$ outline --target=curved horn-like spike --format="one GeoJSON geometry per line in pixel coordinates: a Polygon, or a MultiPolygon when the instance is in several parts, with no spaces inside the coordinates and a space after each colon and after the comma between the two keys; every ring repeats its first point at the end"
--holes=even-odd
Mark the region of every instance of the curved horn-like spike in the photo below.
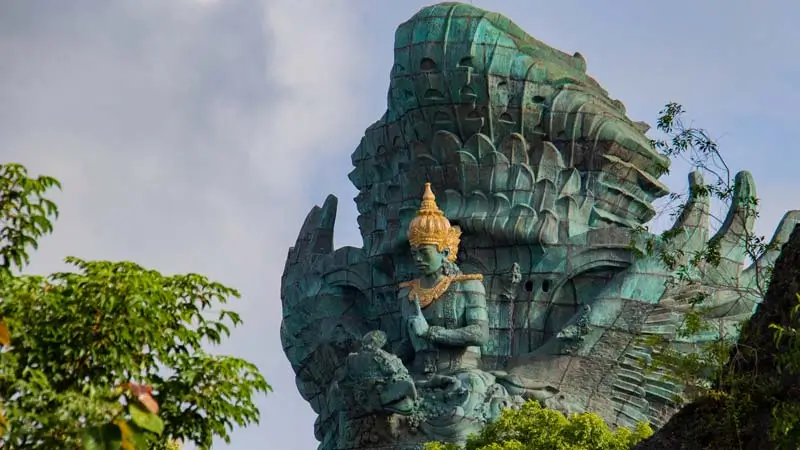
{"type": "Polygon", "coordinates": [[[786,213],[779,223],[770,243],[769,250],[760,256],[758,260],[745,269],[742,274],[742,286],[746,288],[766,290],[769,279],[769,268],[774,264],[782,249],[783,244],[787,242],[796,225],[800,222],[800,211],[793,210],[786,213]]]}
{"type": "Polygon", "coordinates": [[[701,172],[696,171],[689,174],[689,197],[681,213],[669,233],[672,237],[665,243],[669,250],[679,250],[683,253],[678,264],[684,264],[697,252],[701,250],[708,240],[709,226],[710,197],[706,191],[702,189],[704,182],[701,172]]]}
{"type": "Polygon", "coordinates": [[[756,214],[756,187],[752,176],[749,172],[743,171],[736,175],[734,183],[734,190],[730,208],[723,224],[710,242],[719,246],[720,261],[716,267],[710,268],[707,274],[709,280],[721,285],[725,285],[738,280],[744,262],[747,256],[747,239],[752,232],[756,214]]]}
{"type": "Polygon", "coordinates": [[[321,207],[315,205],[308,214],[300,231],[294,247],[290,248],[290,256],[287,260],[287,267],[292,264],[307,261],[311,256],[318,255],[329,254],[333,252],[333,234],[338,204],[338,199],[333,195],[329,195],[321,207]]]}

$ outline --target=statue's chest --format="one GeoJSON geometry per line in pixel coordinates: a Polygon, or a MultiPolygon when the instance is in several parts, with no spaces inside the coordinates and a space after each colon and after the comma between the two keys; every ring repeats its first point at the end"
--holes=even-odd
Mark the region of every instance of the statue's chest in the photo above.
{"type": "Polygon", "coordinates": [[[456,328],[462,325],[464,312],[463,301],[457,296],[449,292],[447,292],[423,310],[423,314],[430,325],[441,326],[449,329],[456,328]]]}

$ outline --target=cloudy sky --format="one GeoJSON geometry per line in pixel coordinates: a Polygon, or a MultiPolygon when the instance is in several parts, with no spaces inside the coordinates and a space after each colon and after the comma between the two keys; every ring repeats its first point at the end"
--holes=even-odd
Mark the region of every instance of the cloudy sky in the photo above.
{"type": "MultiPolygon", "coordinates": [[[[341,199],[336,245],[359,244],[352,188],[347,179],[351,153],[365,130],[384,111],[395,27],[428,2],[409,0],[0,0],[0,162],[24,162],[33,172],[54,175],[63,181],[64,191],[57,198],[62,210],[55,234],[45,240],[31,270],[41,272],[59,269],[64,256],[135,261],[166,272],[199,272],[241,289],[245,299],[235,305],[247,322],[220,351],[244,357],[258,364],[276,391],[260,401],[262,425],[236,431],[230,449],[314,450],[313,412],[298,395],[279,341],[280,306],[279,285],[284,259],[309,208],[333,192],[341,199]]],[[[580,51],[588,60],[588,72],[626,105],[632,119],[653,122],[662,105],[671,100],[684,104],[691,118],[718,137],[731,167],[753,171],[763,203],[759,232],[770,235],[784,211],[800,207],[797,145],[800,129],[794,122],[800,98],[799,30],[792,19],[800,12],[791,0],[675,0],[668,2],[563,0],[546,2],[474,0],[475,5],[505,13],[534,36],[566,52],[580,51]]],[[[684,189],[685,172],[667,179],[674,189],[684,189]]]]}

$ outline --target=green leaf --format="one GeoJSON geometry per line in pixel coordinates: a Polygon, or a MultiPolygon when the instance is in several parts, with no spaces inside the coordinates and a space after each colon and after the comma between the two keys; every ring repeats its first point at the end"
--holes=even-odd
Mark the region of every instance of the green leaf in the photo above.
{"type": "Polygon", "coordinates": [[[143,429],[159,435],[164,431],[164,423],[162,419],[155,414],[145,410],[136,404],[129,404],[129,412],[131,416],[131,420],[139,427],[143,429]]]}
{"type": "Polygon", "coordinates": [[[119,423],[120,429],[124,430],[122,434],[123,436],[123,441],[122,446],[123,450],[130,449],[146,449],[150,448],[148,443],[152,442],[152,438],[153,434],[141,428],[131,421],[119,423]]]}
{"type": "Polygon", "coordinates": [[[101,427],[93,427],[88,429],[84,434],[83,438],[84,450],[119,450],[121,447],[121,439],[122,441],[121,430],[115,424],[108,424],[101,427]]]}

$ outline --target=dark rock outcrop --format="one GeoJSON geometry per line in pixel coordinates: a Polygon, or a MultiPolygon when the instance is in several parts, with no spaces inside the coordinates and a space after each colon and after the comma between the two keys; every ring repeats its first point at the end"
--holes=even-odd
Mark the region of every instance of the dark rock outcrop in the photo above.
{"type": "MultiPolygon", "coordinates": [[[[800,405],[800,373],[779,372],[778,355],[787,350],[785,342],[780,348],[775,344],[772,323],[783,327],[796,326],[798,322],[790,313],[798,301],[797,295],[800,291],[800,226],[796,226],[776,262],[772,279],[764,300],[745,327],[727,366],[731,381],[725,385],[719,386],[719,390],[731,396],[701,398],[686,406],[676,414],[651,438],[637,446],[634,450],[663,450],[668,449],[695,450],[708,449],[767,450],[780,448],[769,436],[773,423],[773,409],[779,401],[792,405],[800,405]]],[[[800,448],[791,443],[787,448],[800,448]]]]}

